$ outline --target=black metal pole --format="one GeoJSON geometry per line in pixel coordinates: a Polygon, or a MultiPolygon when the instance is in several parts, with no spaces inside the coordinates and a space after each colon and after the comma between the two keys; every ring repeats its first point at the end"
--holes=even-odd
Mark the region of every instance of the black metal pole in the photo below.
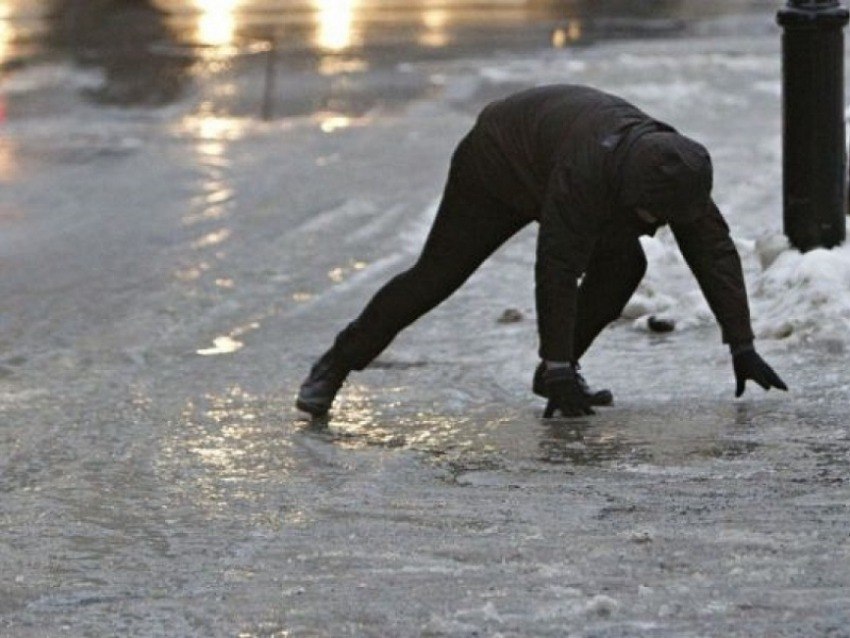
{"type": "Polygon", "coordinates": [[[802,251],[818,247],[832,248],[845,240],[845,216],[847,209],[847,167],[844,114],[844,29],[850,16],[838,0],[788,0],[787,6],[778,12],[777,20],[784,30],[782,41],[783,71],[783,163],[784,229],[792,244],[802,251]]]}

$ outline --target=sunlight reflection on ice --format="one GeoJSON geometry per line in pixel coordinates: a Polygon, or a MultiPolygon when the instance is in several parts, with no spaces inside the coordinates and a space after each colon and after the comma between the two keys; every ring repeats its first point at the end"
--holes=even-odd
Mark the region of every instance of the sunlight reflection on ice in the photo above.
{"type": "Polygon", "coordinates": [[[221,336],[214,339],[212,347],[197,350],[197,354],[204,356],[210,356],[233,353],[241,349],[245,345],[241,342],[236,340],[229,336],[221,336]]]}
{"type": "Polygon", "coordinates": [[[231,236],[231,231],[225,228],[207,234],[199,238],[192,243],[192,247],[196,249],[219,245],[227,240],[231,236]]]}
{"type": "Polygon", "coordinates": [[[349,116],[335,115],[329,115],[331,116],[320,117],[320,126],[322,130],[327,133],[331,133],[338,129],[348,128],[351,124],[352,120],[349,116]]]}
{"type": "MultiPolygon", "coordinates": [[[[169,480],[195,504],[213,515],[226,510],[240,501],[252,501],[263,498],[271,483],[284,484],[289,481],[299,460],[294,453],[291,437],[281,435],[279,424],[267,422],[265,415],[279,410],[279,406],[269,407],[262,398],[247,392],[237,385],[187,401],[163,446],[159,469],[171,475],[169,480]]],[[[259,512],[256,522],[279,528],[283,525],[303,525],[309,521],[309,515],[301,508],[259,512]]]]}
{"type": "Polygon", "coordinates": [[[358,126],[363,126],[369,124],[371,120],[368,116],[360,117],[354,117],[331,111],[321,111],[313,115],[313,119],[318,122],[319,126],[324,133],[332,133],[338,130],[358,126]]]}
{"type": "Polygon", "coordinates": [[[11,46],[14,36],[12,22],[7,19],[10,13],[8,8],[4,3],[0,3],[0,67],[4,63],[10,54],[11,46]]]}
{"type": "Polygon", "coordinates": [[[232,44],[236,28],[235,10],[238,4],[238,0],[194,0],[200,12],[197,29],[197,41],[208,46],[222,46],[232,44]]]}
{"type": "MultiPolygon", "coordinates": [[[[18,163],[16,146],[9,140],[0,140],[0,183],[11,180],[17,177],[20,171],[20,167],[18,163]]],[[[3,96],[0,96],[1,101],[3,96]]],[[[0,104],[1,109],[3,104],[0,104]]]]}
{"type": "Polygon", "coordinates": [[[360,0],[315,0],[317,15],[317,23],[316,44],[319,48],[331,51],[340,51],[352,46],[355,37],[354,30],[354,16],[360,0]]]}
{"type": "MultiPolygon", "coordinates": [[[[247,122],[239,118],[217,116],[203,111],[201,113],[185,117],[179,127],[179,132],[192,134],[206,141],[232,141],[240,139],[244,134],[247,122]]],[[[207,146],[204,151],[204,155],[222,155],[225,150],[223,146],[207,146]]]]}
{"type": "Polygon", "coordinates": [[[367,61],[360,59],[342,59],[336,55],[323,56],[319,63],[318,72],[322,75],[328,76],[342,74],[362,73],[369,69],[369,65],[367,61]]]}
{"type": "Polygon", "coordinates": [[[421,45],[434,48],[446,47],[451,41],[446,29],[449,21],[449,12],[445,9],[434,8],[426,10],[423,14],[422,19],[425,30],[419,37],[418,41],[421,45]]]}
{"type": "MultiPolygon", "coordinates": [[[[232,162],[228,155],[230,144],[243,136],[246,124],[243,120],[213,115],[210,104],[203,104],[199,112],[183,118],[174,130],[178,136],[187,137],[194,142],[199,176],[199,193],[190,199],[190,208],[181,218],[184,226],[193,226],[229,217],[237,202],[237,193],[233,186],[230,173],[232,162]]],[[[207,232],[191,241],[191,248],[201,250],[219,246],[231,238],[232,232],[231,228],[218,228],[207,232]]],[[[176,278],[186,283],[199,280],[204,273],[213,270],[213,265],[206,260],[198,264],[185,265],[175,273],[176,278]]],[[[218,351],[208,352],[215,349],[205,349],[204,354],[222,354],[218,351]]],[[[218,276],[217,280],[227,280],[230,278],[218,276]]]]}

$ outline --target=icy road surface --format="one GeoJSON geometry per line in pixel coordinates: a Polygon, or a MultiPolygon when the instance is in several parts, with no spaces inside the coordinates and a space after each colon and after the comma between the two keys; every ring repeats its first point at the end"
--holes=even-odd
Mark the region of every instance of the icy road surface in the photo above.
{"type": "Polygon", "coordinates": [[[373,67],[351,64],[333,77],[279,68],[278,96],[331,94],[337,100],[263,124],[256,117],[264,66],[258,63],[204,72],[188,96],[157,109],[97,107],[80,96],[104,86],[96,71],[47,59],[10,70],[3,76],[0,225],[0,344],[0,635],[21,638],[52,636],[666,636],[850,636],[850,464],[847,251],[807,258],[765,250],[781,227],[778,36],[769,23],[745,35],[615,42],[562,50],[512,51],[373,67]],[[716,162],[716,195],[743,253],[761,351],[793,389],[787,394],[750,389],[736,402],[730,360],[668,235],[647,243],[652,268],[626,319],[606,331],[583,363],[590,382],[613,388],[617,404],[588,419],[544,421],[530,389],[536,349],[532,278],[535,231],[530,227],[502,249],[456,296],[401,336],[369,371],[352,376],[328,422],[311,423],[293,410],[293,395],[312,361],[384,280],[412,262],[428,226],[453,147],[486,101],[529,85],[558,81],[590,83],[622,94],[708,145],[716,162]],[[668,313],[681,328],[663,337],[641,329],[646,312],[668,313]],[[523,313],[519,323],[497,322],[508,307],[523,313]],[[827,293],[818,282],[825,272],[835,279],[827,293]]]}

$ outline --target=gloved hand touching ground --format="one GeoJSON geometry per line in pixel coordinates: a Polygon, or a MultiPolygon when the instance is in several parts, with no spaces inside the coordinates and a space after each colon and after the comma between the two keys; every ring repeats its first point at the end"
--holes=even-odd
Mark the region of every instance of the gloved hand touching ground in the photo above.
{"type": "Polygon", "coordinates": [[[547,368],[543,376],[546,389],[549,399],[543,415],[544,418],[551,418],[556,410],[560,410],[563,416],[570,417],[594,414],[589,397],[582,391],[577,370],[573,364],[566,363],[547,368]]]}
{"type": "Polygon", "coordinates": [[[753,380],[766,390],[774,387],[787,391],[787,386],[777,374],[762,358],[755,350],[751,343],[733,350],[733,366],[737,384],[735,396],[739,397],[744,393],[746,380],[753,380]]]}

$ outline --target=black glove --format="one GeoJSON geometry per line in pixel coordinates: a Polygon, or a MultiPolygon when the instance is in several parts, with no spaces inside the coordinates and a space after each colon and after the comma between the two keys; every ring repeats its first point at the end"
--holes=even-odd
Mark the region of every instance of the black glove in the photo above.
{"type": "Polygon", "coordinates": [[[737,384],[735,396],[740,397],[744,392],[747,379],[753,380],[766,390],[775,387],[787,391],[787,386],[776,373],[761,357],[754,348],[750,347],[734,354],[733,359],[734,372],[737,384]]]}
{"type": "Polygon", "coordinates": [[[553,416],[556,410],[560,410],[563,416],[570,417],[594,414],[589,398],[582,390],[579,382],[578,373],[574,365],[570,364],[546,369],[543,376],[546,389],[549,399],[543,415],[545,419],[553,416]]]}

